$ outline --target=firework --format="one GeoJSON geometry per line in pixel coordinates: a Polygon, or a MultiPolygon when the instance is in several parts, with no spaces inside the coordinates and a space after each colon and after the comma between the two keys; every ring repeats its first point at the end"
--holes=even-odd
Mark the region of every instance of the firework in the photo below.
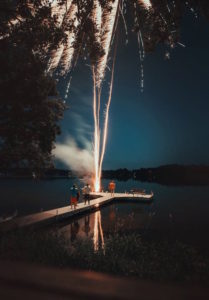
{"type": "Polygon", "coordinates": [[[111,42],[114,30],[116,18],[119,6],[120,0],[116,0],[110,4],[110,9],[107,9],[103,11],[102,18],[102,31],[101,44],[103,51],[104,49],[104,54],[100,59],[97,65],[97,86],[100,87],[105,75],[105,71],[107,64],[108,57],[110,49],[111,42]]]}
{"type": "Polygon", "coordinates": [[[57,0],[53,1],[52,0],[51,10],[52,16],[57,16],[57,20],[58,26],[61,26],[65,17],[66,14],[72,3],[72,0],[67,0],[66,4],[60,5],[57,1],[57,0]]]}
{"type": "Polygon", "coordinates": [[[95,29],[95,39],[98,44],[102,43],[101,42],[101,36],[102,20],[102,8],[98,0],[94,0],[93,7],[92,15],[92,19],[95,29]]]}
{"type": "MultiPolygon", "coordinates": [[[[71,7],[72,1],[73,0],[68,0],[67,3],[67,5],[64,5],[60,6],[57,2],[56,0],[52,2],[52,16],[56,15],[58,18],[57,23],[58,21],[58,26],[61,26],[63,22],[63,21],[67,14],[70,14],[69,11],[71,7]]],[[[64,50],[65,47],[63,43],[61,43],[56,50],[53,50],[50,55],[49,69],[48,69],[49,71],[54,70],[58,67],[59,64],[63,54],[64,50]]],[[[69,33],[67,32],[66,33],[69,37],[69,33]]],[[[67,17],[72,17],[72,15],[71,15],[67,17]]]]}
{"type": "MultiPolygon", "coordinates": [[[[86,59],[89,53],[93,82],[93,104],[94,126],[94,187],[95,191],[100,191],[100,185],[101,175],[107,140],[109,114],[113,88],[113,82],[115,58],[113,60],[112,72],[108,99],[107,100],[104,118],[103,133],[100,128],[101,121],[100,114],[102,94],[102,87],[104,80],[110,54],[119,22],[119,17],[122,17],[122,23],[125,29],[126,41],[128,41],[128,31],[125,16],[128,7],[133,7],[134,14],[133,19],[134,20],[133,29],[136,33],[139,47],[140,69],[140,78],[141,88],[143,91],[144,85],[144,69],[143,65],[145,57],[145,53],[153,50],[158,43],[164,43],[166,47],[165,59],[170,59],[170,53],[167,49],[168,45],[172,50],[177,44],[183,48],[186,46],[178,41],[178,37],[179,19],[183,10],[181,3],[184,2],[189,9],[196,14],[199,7],[205,15],[208,9],[202,9],[207,6],[206,1],[199,0],[193,1],[188,0],[183,1],[137,0],[133,1],[115,0],[91,0],[93,1],[82,0],[78,1],[68,0],[60,4],[58,0],[49,0],[52,11],[52,16],[57,16],[57,21],[58,27],[65,28],[66,40],[60,43],[55,50],[51,51],[49,55],[50,59],[48,70],[53,71],[60,67],[62,72],[57,71],[55,72],[65,76],[72,68],[73,58],[77,62],[79,55],[83,53],[86,59]]],[[[32,14],[35,14],[34,3],[30,0],[28,5],[31,9],[32,14]]],[[[67,85],[65,97],[67,97],[70,86],[71,76],[67,85]]],[[[19,24],[17,20],[13,20],[10,23],[15,26],[19,24]]],[[[25,21],[24,16],[19,15],[18,20],[25,21]]]]}
{"type": "Polygon", "coordinates": [[[72,4],[66,17],[69,24],[71,21],[74,26],[74,28],[72,31],[68,31],[67,34],[67,42],[65,48],[64,48],[61,60],[62,73],[63,75],[67,73],[70,69],[71,67],[72,61],[75,51],[74,45],[76,37],[76,35],[75,31],[78,26],[79,22],[78,24],[77,14],[78,10],[77,5],[73,4],[72,4]]]}
{"type": "Polygon", "coordinates": [[[142,5],[145,9],[149,10],[152,6],[151,2],[149,1],[151,0],[138,0],[139,5],[142,5]]]}

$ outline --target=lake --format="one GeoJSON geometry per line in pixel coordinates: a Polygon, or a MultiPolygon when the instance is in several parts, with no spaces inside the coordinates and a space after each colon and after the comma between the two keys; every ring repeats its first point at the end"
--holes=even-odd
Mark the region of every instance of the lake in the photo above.
{"type": "MultiPolygon", "coordinates": [[[[135,203],[130,201],[128,202],[115,202],[98,210],[86,216],[82,216],[70,222],[66,222],[59,224],[59,230],[72,240],[79,237],[82,238],[90,237],[93,241],[96,248],[97,243],[102,243],[103,237],[119,232],[137,232],[149,239],[160,239],[162,238],[178,240],[187,243],[209,250],[209,240],[207,234],[209,227],[209,187],[176,187],[164,186],[152,183],[146,183],[130,180],[126,182],[116,181],[116,191],[121,192],[128,191],[133,188],[143,188],[148,192],[153,191],[155,196],[154,201],[150,204],[135,203]]],[[[40,181],[24,180],[0,180],[1,199],[0,204],[0,216],[16,214],[19,216],[50,209],[69,205],[69,192],[73,182],[76,182],[80,187],[84,186],[80,180],[65,179],[57,180],[44,180],[40,181]]],[[[103,180],[102,184],[106,190],[109,180],[103,180]]]]}

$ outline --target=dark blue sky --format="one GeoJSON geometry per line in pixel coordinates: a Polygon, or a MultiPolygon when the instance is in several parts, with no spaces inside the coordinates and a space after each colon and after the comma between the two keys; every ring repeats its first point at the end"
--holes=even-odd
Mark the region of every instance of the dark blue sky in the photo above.
{"type": "MultiPolygon", "coordinates": [[[[139,80],[139,58],[136,37],[131,35],[127,47],[122,41],[119,43],[112,101],[110,112],[109,130],[106,154],[103,169],[125,167],[130,168],[153,167],[165,164],[177,163],[182,164],[209,164],[209,51],[209,23],[202,19],[196,19],[191,15],[185,17],[182,27],[181,41],[187,48],[178,47],[173,50],[170,61],[164,58],[165,48],[160,44],[154,53],[147,55],[145,62],[145,90],[141,94],[139,80]]],[[[65,117],[61,124],[63,133],[57,140],[63,142],[68,135],[74,138],[81,148],[88,142],[92,142],[93,123],[92,108],[92,81],[89,66],[84,66],[85,62],[81,62],[74,71],[70,92],[67,99],[70,109],[65,113],[65,117]]],[[[62,81],[59,86],[60,91],[63,96],[66,82],[62,81]]]]}

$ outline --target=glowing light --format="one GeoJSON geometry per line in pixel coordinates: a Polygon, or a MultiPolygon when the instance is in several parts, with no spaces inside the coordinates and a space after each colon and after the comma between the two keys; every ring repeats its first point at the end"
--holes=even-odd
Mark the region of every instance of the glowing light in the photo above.
{"type": "Polygon", "coordinates": [[[67,85],[65,95],[65,99],[67,99],[70,88],[72,77],[71,75],[67,85]]]}
{"type": "Polygon", "coordinates": [[[105,244],[104,241],[104,237],[103,232],[101,220],[101,213],[102,212],[98,211],[95,213],[94,226],[93,241],[94,247],[94,251],[98,251],[99,249],[99,237],[100,235],[101,242],[101,246],[104,251],[105,244]]]}
{"type": "Polygon", "coordinates": [[[143,7],[147,9],[149,10],[152,6],[151,2],[149,1],[151,0],[138,0],[139,5],[145,6],[143,7]]]}
{"type": "Polygon", "coordinates": [[[98,227],[98,212],[95,213],[94,226],[93,241],[94,246],[94,250],[97,251],[98,251],[99,246],[99,242],[98,227]]]}

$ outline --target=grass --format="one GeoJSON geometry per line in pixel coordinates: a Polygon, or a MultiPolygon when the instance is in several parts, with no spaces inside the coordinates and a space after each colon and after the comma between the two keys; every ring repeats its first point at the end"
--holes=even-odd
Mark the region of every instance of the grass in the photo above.
{"type": "Polygon", "coordinates": [[[0,237],[0,259],[20,261],[24,261],[46,265],[61,267],[69,267],[77,269],[85,269],[119,275],[166,282],[185,282],[206,284],[209,283],[209,257],[204,257],[196,250],[190,246],[177,242],[171,244],[166,241],[156,242],[148,242],[143,240],[140,235],[134,234],[127,235],[115,234],[105,239],[105,249],[100,249],[95,253],[91,240],[77,240],[70,244],[64,236],[56,233],[52,234],[29,231],[17,231],[0,237]]]}

